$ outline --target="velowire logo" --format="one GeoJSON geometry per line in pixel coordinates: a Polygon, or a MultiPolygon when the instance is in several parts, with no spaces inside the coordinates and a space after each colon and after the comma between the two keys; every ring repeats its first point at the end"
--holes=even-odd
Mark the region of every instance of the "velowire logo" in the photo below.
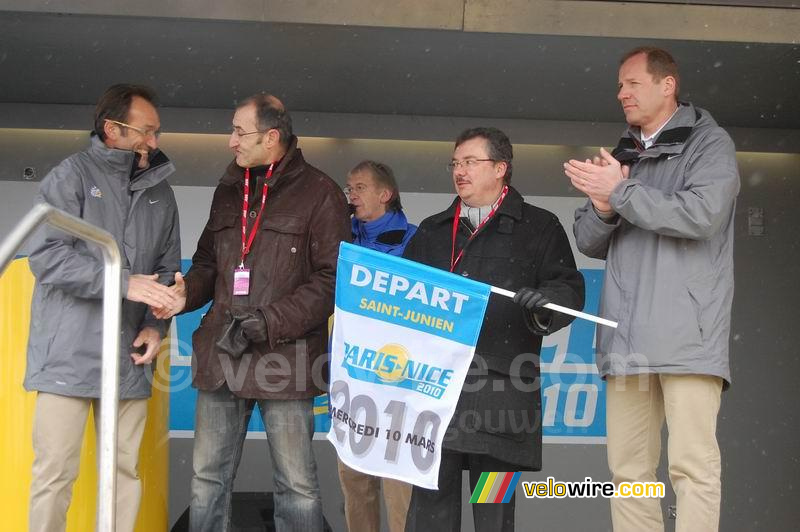
{"type": "Polygon", "coordinates": [[[520,476],[520,472],[483,472],[470,499],[469,503],[506,503],[511,501],[514,495],[520,476]]]}

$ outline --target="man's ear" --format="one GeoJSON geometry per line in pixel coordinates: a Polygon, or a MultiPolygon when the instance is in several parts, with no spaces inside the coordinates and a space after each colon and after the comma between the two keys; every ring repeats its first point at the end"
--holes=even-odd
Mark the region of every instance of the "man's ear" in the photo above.
{"type": "Polygon", "coordinates": [[[498,177],[502,180],[506,174],[508,169],[508,163],[504,161],[500,161],[502,162],[498,162],[497,171],[498,177]]]}
{"type": "Polygon", "coordinates": [[[391,200],[393,195],[390,189],[386,188],[382,188],[380,193],[379,194],[379,199],[382,204],[388,204],[391,200]]]}
{"type": "Polygon", "coordinates": [[[106,140],[114,142],[118,139],[120,132],[121,127],[117,125],[110,121],[104,121],[103,131],[105,136],[106,140]]]}
{"type": "Polygon", "coordinates": [[[274,146],[279,144],[281,140],[279,131],[276,129],[271,129],[267,131],[266,138],[267,136],[269,146],[274,146]]]}
{"type": "Polygon", "coordinates": [[[674,96],[676,87],[676,79],[672,76],[666,76],[663,81],[664,83],[664,96],[674,96]]]}

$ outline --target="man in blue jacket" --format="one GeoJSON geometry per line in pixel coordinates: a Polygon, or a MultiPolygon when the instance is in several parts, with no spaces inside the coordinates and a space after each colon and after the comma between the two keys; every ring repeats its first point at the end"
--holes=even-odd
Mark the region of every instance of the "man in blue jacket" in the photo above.
{"type": "Polygon", "coordinates": [[[416,231],[417,227],[409,223],[402,209],[399,191],[392,169],[383,163],[367,160],[355,166],[349,173],[345,190],[354,214],[352,220],[353,243],[371,249],[397,256],[401,256],[407,244],[416,231]]]}
{"type": "MultiPolygon", "coordinates": [[[[383,163],[367,160],[355,166],[349,173],[345,190],[354,214],[352,220],[353,242],[357,245],[398,256],[402,255],[407,244],[418,228],[408,222],[402,209],[398,185],[391,168],[383,163]]],[[[411,494],[411,485],[397,480],[377,477],[359,472],[339,461],[339,471],[340,481],[345,500],[345,514],[348,531],[380,532],[380,502],[379,495],[382,489],[390,532],[403,532],[411,494]]]]}
{"type": "MultiPolygon", "coordinates": [[[[165,284],[171,281],[180,264],[180,244],[177,203],[166,178],[175,171],[172,163],[158,148],[160,123],[151,88],[122,84],[109,87],[97,104],[90,147],[63,160],[42,181],[37,198],[108,231],[115,238],[122,256],[122,311],[121,315],[116,522],[116,531],[133,531],[142,494],[137,468],[152,380],[146,368],[156,357],[168,323],[155,317],[147,307],[161,308],[173,304],[175,298],[165,284]]],[[[64,531],[73,482],[77,478],[84,425],[92,405],[97,427],[100,411],[103,280],[104,262],[100,248],[47,226],[38,233],[28,262],[36,280],[32,304],[25,388],[37,392],[33,430],[34,457],[30,495],[29,531],[64,531]]]]}

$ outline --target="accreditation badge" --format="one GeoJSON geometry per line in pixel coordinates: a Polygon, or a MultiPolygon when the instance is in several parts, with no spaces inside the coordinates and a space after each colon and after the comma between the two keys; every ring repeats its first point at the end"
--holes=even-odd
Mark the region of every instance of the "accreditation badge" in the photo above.
{"type": "Polygon", "coordinates": [[[249,295],[250,273],[250,269],[241,267],[234,270],[233,292],[233,296],[244,296],[249,295]]]}

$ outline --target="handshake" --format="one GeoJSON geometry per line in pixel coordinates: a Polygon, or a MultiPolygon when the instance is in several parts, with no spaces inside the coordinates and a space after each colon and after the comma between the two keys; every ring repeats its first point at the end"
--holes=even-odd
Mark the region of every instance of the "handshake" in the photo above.
{"type": "MultiPolygon", "coordinates": [[[[268,340],[267,326],[266,319],[260,310],[251,308],[234,308],[226,312],[227,322],[220,339],[216,342],[216,346],[234,358],[240,358],[251,343],[262,343],[268,340]]],[[[154,287],[147,286],[148,293],[152,293],[157,288],[161,297],[154,301],[144,301],[150,303],[150,310],[156,319],[168,319],[184,310],[186,303],[186,286],[182,273],[178,272],[175,275],[175,283],[169,287],[161,285],[154,287]]],[[[157,281],[148,279],[154,286],[157,281]]]]}
{"type": "Polygon", "coordinates": [[[234,309],[226,311],[228,322],[216,344],[218,348],[227,353],[234,359],[240,358],[251,343],[262,343],[268,341],[268,336],[266,319],[261,311],[257,309],[234,309]]]}
{"type": "Polygon", "coordinates": [[[184,310],[186,303],[186,288],[182,273],[178,272],[175,275],[175,283],[168,287],[159,285],[159,290],[165,292],[168,297],[163,298],[157,304],[149,301],[143,301],[149,304],[151,312],[156,319],[168,319],[180,313],[184,310]]]}

